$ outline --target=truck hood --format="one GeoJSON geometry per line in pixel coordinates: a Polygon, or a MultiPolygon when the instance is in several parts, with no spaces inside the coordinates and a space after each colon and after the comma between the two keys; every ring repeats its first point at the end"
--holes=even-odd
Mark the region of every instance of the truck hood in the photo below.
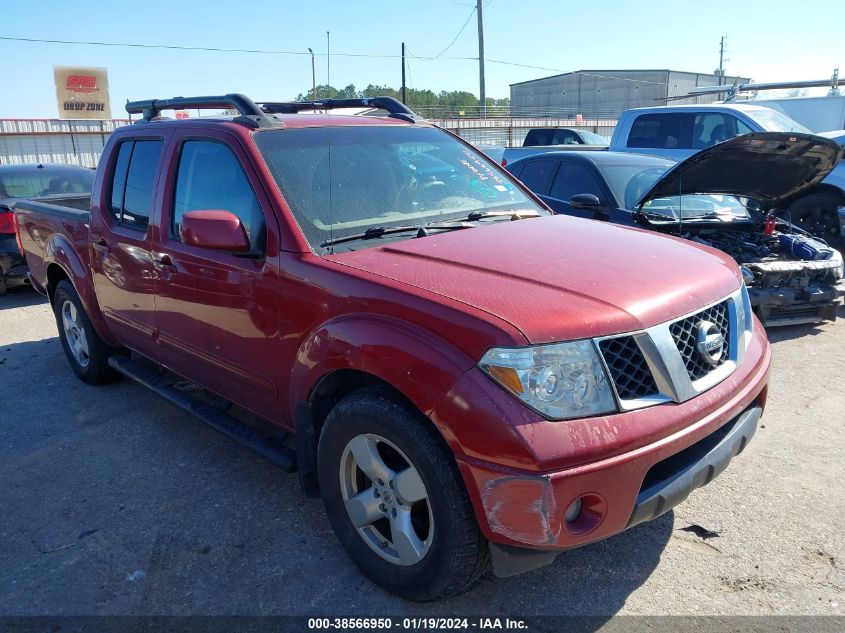
{"type": "Polygon", "coordinates": [[[544,216],[428,236],[357,251],[330,255],[327,259],[452,299],[504,320],[522,332],[530,343],[543,343],[635,331],[688,314],[733,293],[740,285],[739,271],[733,260],[723,253],[679,239],[637,229],[566,216],[544,216]]]}
{"type": "Polygon", "coordinates": [[[671,168],[633,205],[636,210],[652,199],[681,195],[699,194],[723,194],[753,198],[760,202],[762,209],[769,209],[822,181],[834,168],[843,156],[843,148],[833,140],[810,134],[774,132],[761,132],[743,135],[720,143],[697,153],[671,168]]]}

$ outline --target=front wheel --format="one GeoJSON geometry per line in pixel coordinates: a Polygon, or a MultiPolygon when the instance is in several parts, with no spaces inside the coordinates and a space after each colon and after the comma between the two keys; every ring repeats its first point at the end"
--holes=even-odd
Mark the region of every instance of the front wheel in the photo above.
{"type": "Polygon", "coordinates": [[[381,587],[406,599],[417,601],[429,601],[461,593],[470,587],[487,568],[488,546],[478,527],[469,498],[451,452],[431,424],[409,405],[385,389],[365,389],[344,397],[330,413],[321,432],[318,450],[318,465],[320,485],[329,520],[340,542],[363,573],[381,587]]]}
{"type": "Polygon", "coordinates": [[[62,280],[58,284],[53,295],[53,307],[62,346],[73,371],[84,382],[94,385],[106,383],[114,379],[117,375],[108,363],[109,356],[120,351],[107,345],[95,331],[86,313],[79,296],[72,284],[66,280],[62,280]]]}

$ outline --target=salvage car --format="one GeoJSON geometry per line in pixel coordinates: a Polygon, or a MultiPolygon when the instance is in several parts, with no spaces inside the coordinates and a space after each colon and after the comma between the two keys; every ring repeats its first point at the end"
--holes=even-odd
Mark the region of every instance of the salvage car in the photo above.
{"type": "Polygon", "coordinates": [[[755,133],[729,140],[702,151],[681,163],[662,158],[615,152],[560,152],[532,157],[507,166],[555,212],[644,228],[669,234],[724,251],[740,265],[748,287],[752,305],[765,325],[772,326],[835,320],[843,289],[843,261],[840,253],[782,218],[767,213],[786,199],[792,198],[821,181],[839,161],[843,151],[833,142],[816,136],[793,133],[755,133]]]}
{"type": "MultiPolygon", "coordinates": [[[[622,112],[613,133],[609,150],[652,155],[678,161],[686,159],[703,149],[739,135],[757,132],[812,133],[809,129],[777,110],[750,102],[739,103],[700,104],[659,106],[629,109],[622,112]]],[[[826,177],[792,195],[781,199],[777,208],[770,211],[774,215],[779,215],[841,251],[845,251],[845,225],[841,225],[838,209],[845,206],[845,162],[828,172],[826,177]]]]}
{"type": "Polygon", "coordinates": [[[262,104],[236,95],[131,102],[126,109],[144,118],[111,134],[101,159],[89,212],[31,200],[16,205],[20,234],[35,287],[51,299],[62,346],[72,370],[85,382],[99,385],[119,374],[130,377],[286,470],[298,469],[305,493],[322,497],[330,523],[344,549],[368,578],[408,600],[433,600],[465,591],[491,566],[498,576],[516,574],[549,563],[562,551],[598,540],[659,516],[714,479],[752,439],[765,406],[771,353],[765,332],[752,313],[740,270],[726,254],[690,242],[550,213],[526,188],[479,151],[389,98],[262,104]],[[238,116],[162,121],[161,109],[234,108],[238,116]],[[236,405],[231,414],[181,386],[186,379],[236,405]],[[385,109],[385,117],[309,114],[352,106],[385,109]],[[269,424],[246,424],[236,414],[240,406],[269,424]]]}
{"type": "Polygon", "coordinates": [[[94,179],[94,172],[86,168],[68,165],[48,164],[22,164],[18,165],[0,165],[0,295],[5,294],[6,290],[29,283],[27,266],[16,240],[12,204],[23,199],[61,197],[65,204],[73,204],[78,208],[87,208],[94,179]],[[69,200],[70,197],[78,197],[76,201],[69,200]]]}

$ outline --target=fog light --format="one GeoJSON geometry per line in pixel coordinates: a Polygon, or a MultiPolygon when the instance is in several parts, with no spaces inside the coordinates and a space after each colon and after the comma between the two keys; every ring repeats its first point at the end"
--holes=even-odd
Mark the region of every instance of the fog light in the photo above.
{"type": "Polygon", "coordinates": [[[580,515],[582,509],[583,503],[581,498],[578,498],[567,507],[565,514],[565,519],[567,523],[574,523],[580,515]]]}
{"type": "Polygon", "coordinates": [[[570,503],[565,511],[563,525],[567,532],[576,536],[583,536],[595,530],[603,521],[607,513],[607,502],[602,496],[596,493],[586,493],[570,503]]]}

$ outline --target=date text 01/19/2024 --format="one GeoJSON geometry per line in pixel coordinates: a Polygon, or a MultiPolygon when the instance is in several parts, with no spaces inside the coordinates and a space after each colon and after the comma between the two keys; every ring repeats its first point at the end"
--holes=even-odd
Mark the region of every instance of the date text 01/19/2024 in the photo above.
{"type": "Polygon", "coordinates": [[[308,623],[309,630],[368,630],[386,630],[390,629],[409,630],[441,630],[445,629],[464,630],[527,630],[527,624],[524,620],[498,617],[460,618],[425,617],[421,618],[359,618],[309,618],[308,623]]]}

